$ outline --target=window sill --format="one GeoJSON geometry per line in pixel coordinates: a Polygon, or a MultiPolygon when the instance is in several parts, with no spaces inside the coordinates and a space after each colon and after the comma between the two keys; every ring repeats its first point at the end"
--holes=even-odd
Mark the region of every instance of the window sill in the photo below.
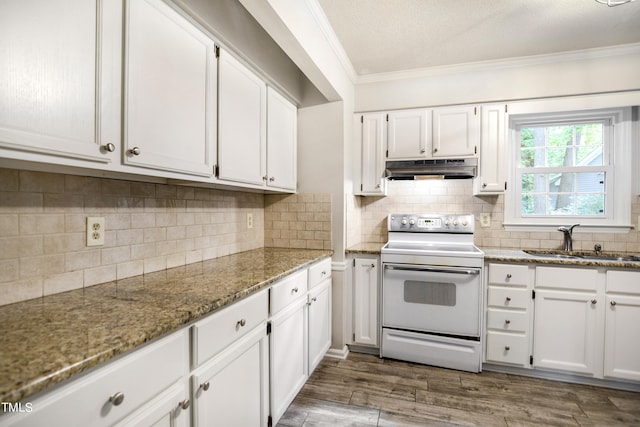
{"type": "MultiPolygon", "coordinates": [[[[600,233],[623,234],[628,233],[636,228],[634,224],[616,225],[587,225],[585,224],[575,228],[573,233],[600,233]]],[[[504,223],[503,226],[506,231],[537,232],[556,232],[559,226],[566,225],[571,225],[571,220],[566,223],[559,223],[555,225],[551,224],[516,223],[504,223]]]]}

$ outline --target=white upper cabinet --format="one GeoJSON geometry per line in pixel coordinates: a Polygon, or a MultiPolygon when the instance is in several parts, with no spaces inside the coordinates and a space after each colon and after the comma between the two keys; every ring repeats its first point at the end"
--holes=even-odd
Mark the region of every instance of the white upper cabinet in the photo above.
{"type": "Polygon", "coordinates": [[[55,0],[42,1],[32,0],[1,0],[0,5],[0,151],[4,148],[2,156],[30,160],[28,152],[57,156],[63,164],[65,159],[78,159],[105,164],[118,159],[120,148],[120,104],[122,25],[122,5],[117,1],[55,0]]]}
{"type": "Polygon", "coordinates": [[[213,176],[213,167],[215,159],[216,117],[216,63],[214,42],[161,0],[136,0],[127,2],[125,76],[125,163],[138,166],[204,176],[213,176]]]}
{"type": "Polygon", "coordinates": [[[270,87],[267,90],[267,185],[270,187],[294,191],[296,190],[297,168],[297,107],[270,87]]]}
{"type": "Polygon", "coordinates": [[[359,188],[356,188],[356,194],[363,195],[384,195],[386,189],[384,177],[385,160],[384,149],[386,139],[385,136],[385,115],[382,113],[360,114],[356,125],[360,132],[356,132],[360,149],[361,168],[360,169],[360,183],[359,188]]]}
{"type": "Polygon", "coordinates": [[[219,166],[218,176],[221,180],[225,180],[262,186],[268,179],[266,172],[266,85],[259,77],[224,50],[221,50],[219,60],[219,116],[218,157],[219,166]]]}
{"type": "Polygon", "coordinates": [[[428,151],[431,146],[431,109],[421,109],[419,110],[411,110],[397,111],[388,113],[387,160],[413,159],[428,158],[430,153],[428,151]]]}
{"type": "Polygon", "coordinates": [[[475,155],[480,142],[480,113],[476,106],[463,105],[459,106],[437,108],[433,110],[433,146],[431,155],[434,157],[466,157],[475,155]]]}
{"type": "Polygon", "coordinates": [[[481,135],[479,161],[479,172],[478,177],[474,179],[474,194],[478,195],[487,194],[502,194],[506,189],[506,157],[507,135],[507,116],[505,104],[492,104],[481,106],[481,135]]]}

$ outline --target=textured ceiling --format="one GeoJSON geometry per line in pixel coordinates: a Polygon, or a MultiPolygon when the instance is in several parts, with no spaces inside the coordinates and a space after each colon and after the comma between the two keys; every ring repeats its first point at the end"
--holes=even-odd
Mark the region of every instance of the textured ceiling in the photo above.
{"type": "Polygon", "coordinates": [[[640,0],[611,8],[591,0],[318,0],[358,75],[364,75],[449,65],[579,50],[640,42],[640,0]]]}

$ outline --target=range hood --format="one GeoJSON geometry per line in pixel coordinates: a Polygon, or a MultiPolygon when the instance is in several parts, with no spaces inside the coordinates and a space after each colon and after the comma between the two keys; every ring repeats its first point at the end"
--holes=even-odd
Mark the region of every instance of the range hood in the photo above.
{"type": "Polygon", "coordinates": [[[418,160],[386,161],[385,178],[392,180],[407,180],[436,178],[445,179],[461,179],[474,178],[477,173],[477,158],[467,158],[463,159],[432,159],[418,160]]]}

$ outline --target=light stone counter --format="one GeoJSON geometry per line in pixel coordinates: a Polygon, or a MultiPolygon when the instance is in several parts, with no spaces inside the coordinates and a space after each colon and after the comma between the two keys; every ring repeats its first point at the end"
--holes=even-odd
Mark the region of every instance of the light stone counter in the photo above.
{"type": "Polygon", "coordinates": [[[2,327],[0,338],[0,402],[13,402],[22,400],[125,352],[131,351],[142,344],[175,331],[208,314],[268,286],[279,279],[314,262],[332,255],[332,251],[320,250],[263,248],[81,289],[0,307],[0,323],[2,327]]]}

